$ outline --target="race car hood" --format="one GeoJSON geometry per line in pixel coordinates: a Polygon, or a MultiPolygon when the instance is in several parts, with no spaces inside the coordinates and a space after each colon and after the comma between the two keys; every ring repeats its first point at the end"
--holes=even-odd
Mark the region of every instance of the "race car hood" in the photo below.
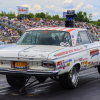
{"type": "Polygon", "coordinates": [[[51,54],[57,51],[64,49],[64,47],[58,46],[49,46],[43,45],[45,46],[41,45],[43,46],[39,45],[34,45],[36,46],[32,45],[33,46],[29,45],[2,45],[4,46],[0,46],[0,57],[5,57],[9,58],[10,57],[15,58],[15,57],[30,58],[37,58],[42,59],[43,58],[47,59],[49,56],[51,54]]]}

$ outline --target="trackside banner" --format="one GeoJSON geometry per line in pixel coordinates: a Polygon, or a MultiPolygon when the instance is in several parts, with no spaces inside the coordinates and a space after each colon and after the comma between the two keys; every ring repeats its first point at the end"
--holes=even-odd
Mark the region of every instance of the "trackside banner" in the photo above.
{"type": "Polygon", "coordinates": [[[18,14],[24,14],[28,15],[29,13],[28,7],[25,7],[17,6],[17,10],[18,14]]]}
{"type": "Polygon", "coordinates": [[[63,18],[67,18],[66,17],[67,12],[63,12],[63,18]]]}

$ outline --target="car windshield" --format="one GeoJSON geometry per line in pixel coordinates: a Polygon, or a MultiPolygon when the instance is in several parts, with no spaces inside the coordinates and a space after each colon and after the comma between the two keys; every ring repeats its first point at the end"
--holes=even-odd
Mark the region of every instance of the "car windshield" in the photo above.
{"type": "Polygon", "coordinates": [[[69,44],[70,47],[71,45],[71,40],[70,33],[62,31],[56,31],[44,30],[46,31],[42,30],[39,30],[35,31],[27,31],[25,32],[17,43],[17,45],[53,45],[60,46],[62,44],[69,44]]]}

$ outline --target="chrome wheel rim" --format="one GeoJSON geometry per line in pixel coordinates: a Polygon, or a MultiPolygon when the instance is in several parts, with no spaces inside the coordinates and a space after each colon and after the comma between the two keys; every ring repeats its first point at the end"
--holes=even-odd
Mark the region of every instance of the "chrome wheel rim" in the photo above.
{"type": "Polygon", "coordinates": [[[77,68],[73,68],[72,73],[72,82],[73,84],[77,84],[78,80],[78,73],[76,69],[77,68]]]}

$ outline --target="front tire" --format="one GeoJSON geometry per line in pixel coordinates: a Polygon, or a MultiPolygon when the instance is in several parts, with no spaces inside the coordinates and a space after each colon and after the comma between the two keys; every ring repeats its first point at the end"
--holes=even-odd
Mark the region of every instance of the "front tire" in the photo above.
{"type": "Polygon", "coordinates": [[[6,75],[6,77],[8,84],[12,87],[23,87],[25,84],[27,77],[26,76],[22,76],[12,75],[6,75]]]}
{"type": "Polygon", "coordinates": [[[72,89],[76,88],[78,83],[79,75],[78,67],[76,66],[74,66],[70,71],[70,72],[64,74],[59,76],[60,83],[63,88],[66,89],[72,89]]]}

